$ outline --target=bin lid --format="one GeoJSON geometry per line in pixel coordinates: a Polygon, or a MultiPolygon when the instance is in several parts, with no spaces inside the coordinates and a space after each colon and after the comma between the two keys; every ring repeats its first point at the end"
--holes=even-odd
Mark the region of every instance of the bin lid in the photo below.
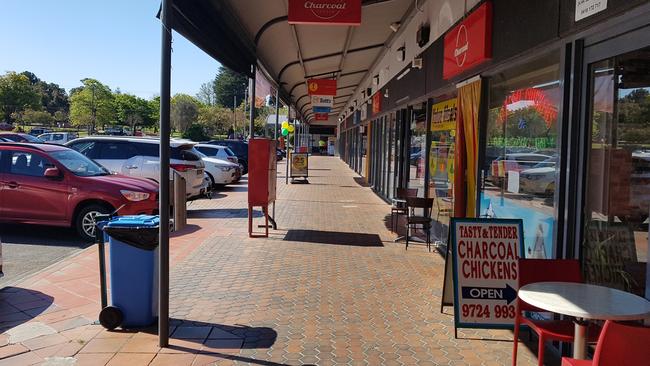
{"type": "Polygon", "coordinates": [[[113,218],[108,222],[106,226],[111,227],[125,227],[123,228],[146,227],[158,227],[160,223],[159,215],[130,215],[128,216],[118,216],[113,218]]]}
{"type": "Polygon", "coordinates": [[[158,245],[158,239],[159,217],[150,215],[136,215],[132,216],[126,216],[116,217],[112,219],[103,227],[103,231],[112,238],[137,248],[150,251],[155,249],[158,245]]]}

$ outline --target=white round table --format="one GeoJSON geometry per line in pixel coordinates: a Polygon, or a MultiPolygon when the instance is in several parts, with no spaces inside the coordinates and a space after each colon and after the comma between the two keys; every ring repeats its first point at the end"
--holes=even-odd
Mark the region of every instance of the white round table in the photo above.
{"type": "Polygon", "coordinates": [[[519,289],[518,295],[521,300],[531,305],[541,309],[560,314],[576,317],[575,325],[573,357],[577,359],[586,359],[586,338],[587,326],[586,319],[623,321],[650,318],[650,301],[633,294],[619,290],[590,284],[559,282],[539,282],[526,285],[519,289]]]}

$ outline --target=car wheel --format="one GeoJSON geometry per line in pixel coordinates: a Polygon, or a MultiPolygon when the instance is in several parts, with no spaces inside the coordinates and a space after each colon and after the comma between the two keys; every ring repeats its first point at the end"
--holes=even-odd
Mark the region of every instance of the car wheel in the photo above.
{"type": "Polygon", "coordinates": [[[77,231],[81,238],[87,241],[93,241],[95,238],[95,217],[99,214],[108,214],[112,211],[105,206],[100,205],[96,204],[91,204],[82,208],[78,213],[75,219],[75,226],[77,231]]]}
{"type": "Polygon", "coordinates": [[[216,186],[215,183],[214,177],[208,172],[206,170],[206,173],[210,180],[210,187],[213,188],[216,186]]]}

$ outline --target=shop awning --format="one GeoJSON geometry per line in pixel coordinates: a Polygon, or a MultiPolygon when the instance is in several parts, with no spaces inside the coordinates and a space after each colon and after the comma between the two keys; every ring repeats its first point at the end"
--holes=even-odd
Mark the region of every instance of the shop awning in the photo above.
{"type": "Polygon", "coordinates": [[[382,54],[394,33],[390,24],[403,22],[413,9],[414,2],[409,0],[362,0],[362,20],[360,26],[290,25],[287,20],[287,0],[174,0],[174,10],[172,28],[228,68],[250,76],[250,66],[256,62],[280,88],[281,99],[294,105],[299,114],[308,122],[315,123],[305,81],[310,78],[337,78],[338,84],[334,105],[327,121],[318,121],[317,124],[336,125],[338,115],[382,54]]]}

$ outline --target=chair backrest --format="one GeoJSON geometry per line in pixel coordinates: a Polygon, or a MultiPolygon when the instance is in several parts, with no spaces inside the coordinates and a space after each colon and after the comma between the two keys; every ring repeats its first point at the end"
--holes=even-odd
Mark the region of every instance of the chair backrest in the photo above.
{"type": "Polygon", "coordinates": [[[607,321],[602,330],[596,348],[593,361],[593,365],[603,366],[626,365],[650,365],[650,327],[645,327],[641,325],[625,324],[611,321],[607,321]]]}
{"type": "MultiPolygon", "coordinates": [[[[572,282],[579,283],[583,282],[579,261],[570,259],[519,259],[518,264],[519,273],[518,280],[519,288],[530,283],[555,281],[562,282],[572,282]]],[[[526,303],[518,300],[521,311],[542,311],[526,303]]]]}
{"type": "Polygon", "coordinates": [[[407,207],[410,209],[419,209],[417,208],[423,209],[424,215],[426,217],[431,217],[431,213],[433,204],[433,198],[410,197],[406,197],[407,207]]]}
{"type": "Polygon", "coordinates": [[[396,192],[396,198],[402,199],[406,199],[408,197],[416,197],[417,195],[417,188],[410,188],[412,189],[404,188],[398,188],[396,192]]]}

